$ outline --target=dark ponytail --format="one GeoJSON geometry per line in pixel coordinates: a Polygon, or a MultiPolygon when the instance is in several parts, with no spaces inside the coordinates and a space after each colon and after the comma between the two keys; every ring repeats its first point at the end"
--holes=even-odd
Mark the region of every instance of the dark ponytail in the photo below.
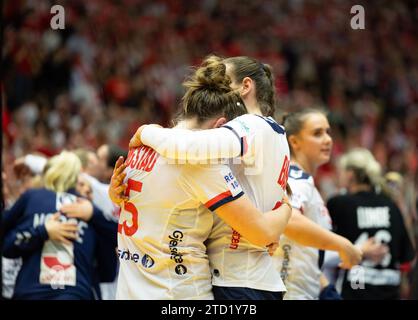
{"type": "Polygon", "coordinates": [[[271,66],[267,64],[263,64],[263,69],[269,82],[269,83],[268,87],[272,89],[271,90],[266,87],[260,95],[260,100],[266,102],[265,107],[264,105],[265,110],[262,110],[263,114],[264,114],[268,116],[273,116],[275,111],[276,99],[275,81],[274,78],[271,66]]]}
{"type": "Polygon", "coordinates": [[[182,99],[182,109],[179,116],[181,118],[187,118],[196,117],[199,123],[216,116],[223,116],[230,120],[236,117],[247,113],[246,107],[239,94],[230,87],[231,81],[230,77],[226,73],[226,67],[221,58],[213,55],[207,57],[195,71],[193,75],[186,80],[183,85],[187,90],[182,99]]]}
{"type": "Polygon", "coordinates": [[[267,64],[264,64],[254,59],[244,56],[227,58],[223,61],[227,64],[231,64],[232,68],[232,71],[237,82],[241,82],[245,77],[249,77],[255,82],[256,94],[256,99],[260,106],[263,115],[268,116],[273,116],[274,114],[276,103],[276,97],[274,79],[271,66],[267,64]]]}

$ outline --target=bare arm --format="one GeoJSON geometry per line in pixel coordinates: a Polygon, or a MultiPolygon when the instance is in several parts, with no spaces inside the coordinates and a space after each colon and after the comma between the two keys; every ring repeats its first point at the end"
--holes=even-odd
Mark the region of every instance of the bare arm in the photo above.
{"type": "Polygon", "coordinates": [[[257,209],[245,195],[236,200],[226,204],[217,209],[216,212],[221,219],[253,244],[264,247],[278,241],[280,236],[284,231],[289,220],[291,213],[290,205],[281,205],[278,209],[264,213],[264,214],[257,210],[257,209]]]}
{"type": "Polygon", "coordinates": [[[302,245],[308,246],[324,250],[328,250],[337,251],[340,255],[342,262],[340,266],[348,269],[357,264],[361,261],[362,255],[361,251],[352,244],[349,240],[326,229],[315,223],[306,217],[297,209],[293,208],[291,216],[284,232],[286,236],[302,245]]]}

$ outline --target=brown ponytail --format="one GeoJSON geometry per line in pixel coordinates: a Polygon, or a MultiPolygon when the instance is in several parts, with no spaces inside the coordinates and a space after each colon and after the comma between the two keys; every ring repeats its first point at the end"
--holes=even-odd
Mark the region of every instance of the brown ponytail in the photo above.
{"type": "Polygon", "coordinates": [[[260,106],[263,115],[268,116],[273,116],[274,114],[276,103],[276,97],[273,73],[270,65],[261,63],[254,59],[244,56],[240,56],[238,57],[233,57],[225,59],[224,62],[232,65],[232,71],[237,82],[241,82],[245,77],[249,77],[255,82],[256,94],[256,99],[260,106]]]}
{"type": "Polygon", "coordinates": [[[276,99],[275,81],[273,76],[272,67],[268,64],[263,64],[263,69],[269,81],[269,86],[267,87],[271,88],[271,90],[266,88],[260,96],[261,100],[266,102],[264,108],[265,108],[264,112],[262,109],[264,115],[270,116],[273,116],[275,111],[276,99]]]}
{"type": "Polygon", "coordinates": [[[228,121],[247,112],[245,105],[238,92],[232,90],[230,86],[231,82],[230,78],[226,73],[226,67],[221,58],[213,55],[207,57],[195,71],[193,75],[186,80],[183,85],[187,90],[182,99],[182,109],[180,115],[181,118],[186,118],[197,117],[199,123],[216,116],[225,116],[228,121]]]}

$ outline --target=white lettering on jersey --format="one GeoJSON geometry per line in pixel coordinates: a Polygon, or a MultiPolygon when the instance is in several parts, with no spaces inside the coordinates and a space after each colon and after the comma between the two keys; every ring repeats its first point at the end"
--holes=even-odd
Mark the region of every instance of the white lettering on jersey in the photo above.
{"type": "MultiPolygon", "coordinates": [[[[67,218],[64,214],[60,215],[59,219],[61,223],[69,223],[76,224],[78,227],[78,236],[75,240],[81,244],[83,243],[84,228],[85,229],[89,226],[86,222],[72,218],[67,218]]],[[[41,225],[45,224],[45,222],[52,218],[52,216],[56,213],[36,213],[33,218],[33,227],[35,228],[41,225]]]]}
{"type": "Polygon", "coordinates": [[[348,272],[347,279],[351,284],[352,289],[359,289],[364,288],[364,284],[376,285],[389,285],[396,286],[400,284],[400,280],[401,278],[399,270],[387,269],[377,269],[361,266],[357,266],[348,272]]]}
{"type": "MultiPolygon", "coordinates": [[[[388,267],[391,262],[392,256],[390,252],[390,251],[385,254],[385,255],[382,260],[378,263],[371,261],[373,260],[365,259],[363,260],[362,265],[366,267],[375,267],[379,265],[383,267],[388,267]]],[[[392,238],[391,234],[386,230],[379,230],[373,236],[377,244],[384,244],[388,245],[391,242],[392,238]]],[[[355,242],[356,247],[357,246],[362,246],[370,237],[369,233],[367,232],[363,232],[357,239],[355,242]]]]}
{"type": "Polygon", "coordinates": [[[383,228],[381,227],[387,228],[390,226],[390,222],[389,207],[377,207],[373,208],[369,207],[357,207],[357,216],[358,226],[360,229],[369,228],[383,228]]]}

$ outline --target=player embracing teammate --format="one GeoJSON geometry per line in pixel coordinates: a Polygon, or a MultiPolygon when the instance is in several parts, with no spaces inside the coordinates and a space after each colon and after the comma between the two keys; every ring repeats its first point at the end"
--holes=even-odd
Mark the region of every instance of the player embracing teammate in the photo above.
{"type": "MultiPolygon", "coordinates": [[[[240,95],[249,113],[238,117],[215,129],[195,131],[189,130],[166,129],[153,126],[142,126],[131,140],[130,147],[137,147],[143,144],[149,146],[166,158],[184,161],[214,161],[221,158],[230,159],[229,164],[232,176],[258,210],[265,212],[279,208],[286,203],[286,194],[290,157],[285,128],[277,123],[271,116],[274,112],[275,96],[272,73],[269,66],[247,57],[235,57],[221,60],[231,80],[230,87],[240,95]],[[196,146],[200,146],[204,150],[216,150],[216,152],[197,152],[196,146]]],[[[279,242],[279,238],[268,248],[252,243],[244,236],[215,215],[212,229],[206,242],[212,280],[212,289],[215,299],[281,299],[286,291],[277,268],[276,260],[270,256],[279,242]]],[[[323,228],[299,213],[292,211],[292,215],[284,231],[285,235],[303,245],[309,245],[320,249],[337,251],[341,258],[343,267],[350,268],[361,260],[361,252],[351,242],[323,228]]],[[[121,184],[121,170],[115,169],[114,182],[110,193],[114,201],[121,203],[121,193],[125,187],[121,184]]],[[[198,190],[202,188],[198,183],[192,187],[198,190]]]]}

